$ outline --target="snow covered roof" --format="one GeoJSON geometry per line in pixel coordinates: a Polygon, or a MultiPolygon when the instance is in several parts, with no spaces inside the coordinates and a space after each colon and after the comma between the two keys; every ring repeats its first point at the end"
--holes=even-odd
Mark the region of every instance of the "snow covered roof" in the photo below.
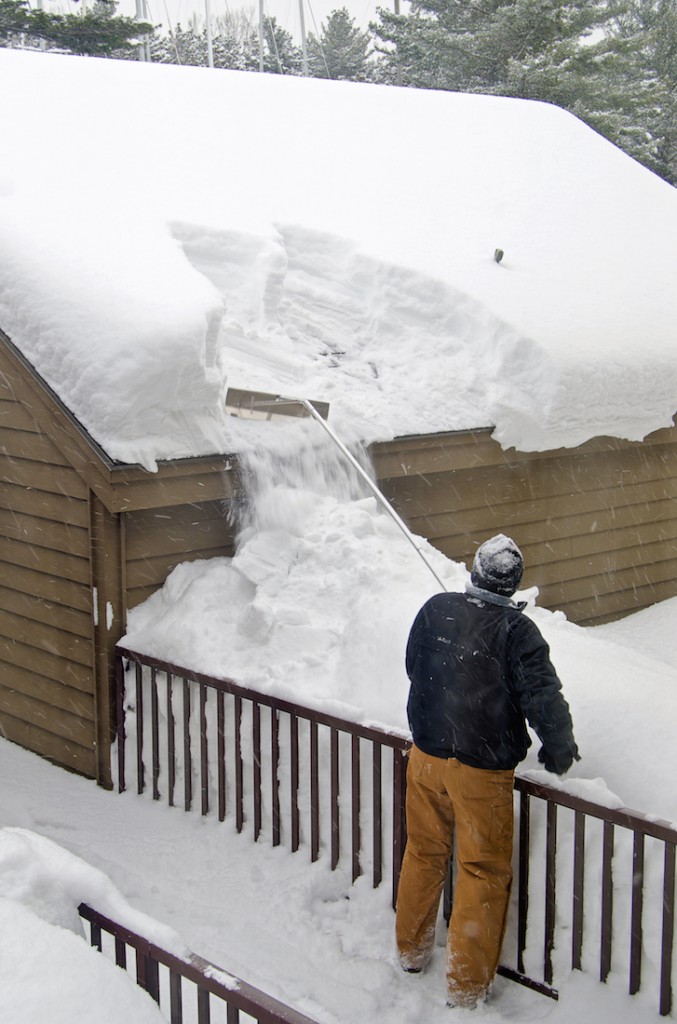
{"type": "Polygon", "coordinates": [[[224,387],[237,386],[327,400],[336,426],[369,442],[406,434],[493,426],[501,444],[529,450],[575,445],[601,433],[635,439],[670,423],[677,406],[677,192],[566,113],[545,104],[507,99],[0,50],[0,93],[12,97],[3,114],[0,169],[0,325],[111,457],[152,467],[160,459],[237,450],[249,428],[223,416],[224,387]]]}

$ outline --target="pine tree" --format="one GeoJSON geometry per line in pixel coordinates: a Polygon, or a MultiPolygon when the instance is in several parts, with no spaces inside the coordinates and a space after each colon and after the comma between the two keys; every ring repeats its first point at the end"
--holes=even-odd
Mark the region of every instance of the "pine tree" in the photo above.
{"type": "Polygon", "coordinates": [[[605,0],[429,0],[412,0],[410,14],[403,16],[379,10],[380,23],[371,26],[380,42],[377,47],[381,54],[381,77],[401,84],[463,91],[499,93],[537,92],[539,99],[552,88],[553,70],[559,67],[565,74],[571,74],[591,32],[605,25],[610,17],[610,9],[605,0]],[[542,84],[537,80],[542,69],[548,69],[549,77],[542,84]],[[518,84],[520,71],[525,79],[520,91],[518,84]]]}
{"type": "Polygon", "coordinates": [[[620,147],[673,183],[677,183],[677,0],[497,0],[412,0],[410,14],[402,16],[379,9],[379,22],[373,26],[379,54],[378,73],[381,81],[421,87],[487,93],[548,101],[573,112],[620,147]]]}
{"type": "Polygon", "coordinates": [[[115,14],[116,4],[110,0],[99,0],[90,8],[74,15],[51,14],[41,9],[30,9],[23,0],[0,0],[0,42],[5,44],[33,46],[43,43],[48,47],[80,55],[101,56],[131,56],[134,51],[134,42],[154,31],[151,25],[115,14]]]}
{"type": "Polygon", "coordinates": [[[307,43],[310,73],[316,77],[339,80],[366,81],[369,77],[369,61],[370,39],[369,33],[361,31],[345,7],[333,11],[322,24],[319,39],[310,33],[307,43]]]}
{"type": "Polygon", "coordinates": [[[281,74],[301,74],[303,61],[301,49],[294,44],[292,35],[279,25],[275,17],[265,17],[263,24],[264,52],[264,71],[281,74]]]}
{"type": "Polygon", "coordinates": [[[24,0],[0,0],[0,45],[8,45],[19,43],[22,34],[27,31],[31,12],[24,0]]]}

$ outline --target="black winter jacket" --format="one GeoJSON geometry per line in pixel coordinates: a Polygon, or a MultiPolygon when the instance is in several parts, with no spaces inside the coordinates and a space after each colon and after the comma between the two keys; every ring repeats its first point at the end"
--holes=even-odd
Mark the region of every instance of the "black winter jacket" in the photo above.
{"type": "Polygon", "coordinates": [[[526,718],[544,744],[540,756],[548,770],[562,774],[578,756],[569,708],[549,656],[549,648],[535,624],[510,600],[469,586],[467,593],[445,593],[434,596],[421,608],[413,624],[407,645],[406,668],[411,684],[407,710],[414,743],[427,754],[443,758],[456,757],[465,764],[483,769],[512,769],[525,757],[530,741],[525,723],[526,718]]]}

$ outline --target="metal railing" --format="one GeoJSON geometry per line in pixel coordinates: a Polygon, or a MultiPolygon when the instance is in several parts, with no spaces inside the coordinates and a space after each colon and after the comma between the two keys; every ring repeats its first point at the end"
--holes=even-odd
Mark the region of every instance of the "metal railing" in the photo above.
{"type": "Polygon", "coordinates": [[[222,1005],[225,1015],[219,1017],[227,1024],[241,1024],[241,1013],[261,1024],[317,1024],[317,1022],[225,971],[194,953],[183,959],[156,945],[146,938],[111,920],[85,904],[79,906],[80,916],[90,924],[90,941],[92,946],[104,953],[104,933],[112,938],[111,954],[119,967],[128,970],[128,947],[133,950],[136,981],[159,1005],[172,1024],[216,1024],[217,1006],[222,1005]],[[192,1007],[187,998],[189,990],[194,998],[192,1007]]]}
{"type": "Polygon", "coordinates": [[[610,808],[519,777],[514,785],[519,795],[516,948],[517,970],[524,973],[531,904],[538,901],[542,916],[542,957],[544,985],[552,985],[556,950],[560,969],[594,970],[604,983],[611,973],[627,972],[629,995],[637,995],[642,984],[645,960],[649,963],[658,992],[659,1013],[664,1016],[671,1012],[675,905],[675,853],[677,846],[677,830],[671,823],[651,818],[626,808],[610,808]],[[534,836],[534,801],[541,805],[540,819],[534,836]],[[570,952],[558,938],[558,924],[560,936],[570,932],[570,952]],[[558,867],[565,859],[570,877],[560,878],[558,867]],[[646,930],[645,921],[650,913],[654,927],[646,930]],[[533,880],[536,871],[540,879],[538,890],[533,880]]]}
{"type": "Polygon", "coordinates": [[[137,794],[150,789],[154,800],[165,799],[172,806],[179,802],[187,810],[199,808],[203,816],[215,811],[221,821],[232,813],[238,832],[249,827],[256,842],[265,830],[274,846],[285,842],[294,853],[303,845],[309,848],[312,862],[317,860],[323,847],[327,849],[332,870],[349,858],[352,880],[369,870],[375,888],[390,873],[394,902],[406,837],[403,816],[407,737],[387,730],[355,724],[335,716],[246,688],[228,679],[211,677],[118,648],[118,787],[122,792],[127,786],[128,703],[133,704],[135,780],[137,794]],[[134,683],[126,697],[123,661],[129,664],[134,683]]]}
{"type": "MultiPolygon", "coordinates": [[[[313,862],[325,848],[332,870],[349,858],[352,879],[369,870],[375,888],[389,875],[394,906],[406,836],[405,812],[406,756],[411,741],[401,733],[361,725],[244,687],[228,679],[214,678],[118,647],[118,785],[125,790],[128,747],[133,744],[137,792],[207,814],[216,811],[220,821],[233,814],[238,832],[248,828],[256,842],[265,831],[274,846],[285,841],[293,852],[305,845],[313,862]],[[132,684],[126,694],[124,662],[132,684]]],[[[573,968],[599,973],[600,981],[627,969],[629,994],[635,995],[647,981],[658,986],[660,1015],[671,1012],[677,828],[625,808],[613,809],[517,776],[516,883],[504,953],[516,966],[502,966],[499,972],[557,999],[553,978],[573,968]],[[661,926],[644,928],[648,915],[661,926]],[[571,932],[570,956],[563,938],[571,932]],[[648,949],[658,932],[658,947],[648,949]]],[[[445,903],[452,899],[453,883],[451,873],[445,903]]]]}

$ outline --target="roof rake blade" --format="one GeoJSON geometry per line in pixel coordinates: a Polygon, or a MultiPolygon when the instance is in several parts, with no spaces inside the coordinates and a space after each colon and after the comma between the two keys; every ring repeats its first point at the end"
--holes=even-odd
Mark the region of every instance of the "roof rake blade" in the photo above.
{"type": "Polygon", "coordinates": [[[318,401],[312,401],[289,398],[279,395],[234,388],[229,388],[226,393],[225,408],[227,414],[245,419],[264,420],[268,421],[291,417],[296,418],[308,417],[312,415],[308,408],[309,403],[323,420],[327,419],[329,411],[329,403],[318,401]]]}

